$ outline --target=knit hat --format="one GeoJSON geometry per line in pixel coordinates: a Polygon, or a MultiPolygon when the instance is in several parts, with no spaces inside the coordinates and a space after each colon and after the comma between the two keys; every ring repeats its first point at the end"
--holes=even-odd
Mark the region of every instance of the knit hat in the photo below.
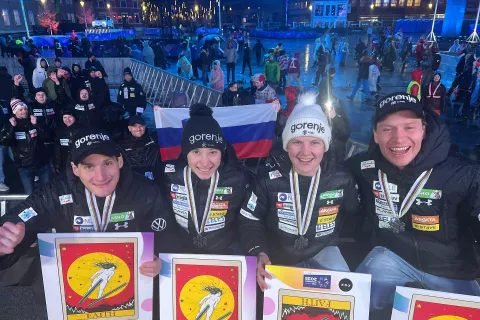
{"type": "Polygon", "coordinates": [[[62,60],[61,59],[57,57],[57,58],[54,59],[54,62],[58,62],[62,63],[62,60]]]}
{"type": "Polygon", "coordinates": [[[263,82],[267,81],[266,80],[266,79],[265,75],[264,75],[260,73],[256,74],[251,77],[251,80],[253,83],[258,81],[263,82]]]}
{"type": "Polygon", "coordinates": [[[198,148],[210,148],[217,149],[223,152],[226,147],[226,141],[221,128],[217,121],[212,117],[213,111],[209,107],[203,104],[198,103],[190,107],[190,117],[186,122],[183,129],[182,139],[181,141],[182,153],[186,156],[191,151],[198,148]]]}
{"type": "Polygon", "coordinates": [[[14,114],[22,108],[27,108],[27,105],[22,100],[14,98],[11,99],[10,105],[14,114]]]}
{"type": "Polygon", "coordinates": [[[127,75],[127,74],[133,77],[133,75],[130,67],[126,67],[124,70],[124,71],[123,75],[127,75]]]}
{"type": "Polygon", "coordinates": [[[283,147],[287,152],[287,144],[294,138],[307,136],[308,137],[315,137],[320,139],[324,142],[325,148],[325,152],[328,151],[331,138],[331,129],[329,125],[328,120],[321,108],[316,102],[317,93],[308,92],[299,97],[298,102],[288,119],[282,134],[283,147]]]}

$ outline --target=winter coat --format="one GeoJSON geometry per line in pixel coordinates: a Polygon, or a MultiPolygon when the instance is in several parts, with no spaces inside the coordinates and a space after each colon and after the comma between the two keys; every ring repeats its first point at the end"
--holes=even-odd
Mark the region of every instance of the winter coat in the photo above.
{"type": "Polygon", "coordinates": [[[179,76],[187,79],[191,79],[193,76],[193,71],[192,66],[190,62],[186,56],[182,56],[177,62],[177,67],[179,76]]]}
{"type": "Polygon", "coordinates": [[[62,124],[57,128],[55,133],[54,152],[54,159],[53,164],[56,172],[62,172],[62,173],[66,171],[66,166],[70,166],[70,162],[68,162],[70,155],[71,148],[73,141],[73,139],[78,132],[85,129],[84,126],[76,122],[69,127],[65,126],[62,121],[62,124]]]}
{"type": "Polygon", "coordinates": [[[144,41],[143,44],[143,62],[144,60],[147,64],[154,65],[154,60],[155,56],[153,50],[150,46],[148,42],[149,41],[144,41]]]}
{"type": "Polygon", "coordinates": [[[97,70],[101,72],[104,78],[107,78],[108,76],[103,66],[99,60],[95,59],[93,61],[87,60],[85,63],[85,69],[88,70],[92,68],[93,67],[97,69],[97,70]]]}
{"type": "Polygon", "coordinates": [[[265,83],[263,87],[259,89],[255,88],[257,87],[252,87],[252,96],[255,102],[255,104],[259,104],[268,103],[272,102],[278,99],[276,92],[272,87],[265,83]]]}
{"type": "Polygon", "coordinates": [[[9,104],[11,99],[13,96],[13,90],[14,82],[11,75],[7,73],[1,73],[0,76],[0,100],[5,100],[9,104]]]}
{"type": "Polygon", "coordinates": [[[141,137],[139,138],[132,136],[128,131],[123,140],[119,141],[119,145],[123,150],[129,161],[133,171],[145,176],[152,175],[155,168],[161,163],[159,147],[153,138],[147,132],[141,137]]]}
{"type": "MultiPolygon", "coordinates": [[[[222,163],[218,169],[219,179],[215,193],[212,206],[205,224],[205,232],[201,234],[206,238],[207,246],[203,248],[197,248],[193,245],[195,236],[197,235],[188,206],[185,190],[184,170],[187,164],[182,155],[178,160],[166,163],[162,168],[163,178],[155,180],[163,185],[164,192],[170,199],[168,210],[175,218],[181,230],[179,236],[182,241],[183,252],[188,253],[221,254],[230,254],[229,247],[237,240],[238,220],[240,208],[245,196],[246,188],[250,181],[250,175],[232,159],[227,160],[223,157],[222,163]]],[[[201,222],[203,218],[209,190],[210,180],[200,180],[192,171],[192,185],[199,222],[201,222]]]]}
{"type": "Polygon", "coordinates": [[[370,92],[376,92],[377,90],[377,86],[378,78],[380,75],[380,71],[377,65],[376,64],[372,64],[369,68],[369,74],[368,78],[369,88],[370,92]]]}
{"type": "Polygon", "coordinates": [[[147,104],[145,95],[142,86],[133,79],[129,82],[125,80],[121,86],[120,86],[117,99],[117,102],[121,104],[125,110],[129,112],[131,116],[139,113],[143,113],[145,109],[147,104]]]}
{"type": "Polygon", "coordinates": [[[133,44],[132,47],[132,58],[139,61],[143,61],[143,52],[138,49],[137,45],[133,44]]]}
{"type": "Polygon", "coordinates": [[[273,61],[268,60],[265,62],[264,69],[264,74],[268,82],[275,83],[279,82],[280,78],[280,67],[277,61],[273,60],[273,61]]]}
{"type": "Polygon", "coordinates": [[[94,78],[90,80],[91,82],[91,98],[96,107],[100,109],[100,110],[105,106],[111,104],[110,94],[110,90],[104,78],[94,78]]]}
{"type": "Polygon", "coordinates": [[[39,167],[47,163],[49,156],[45,148],[44,141],[44,129],[38,122],[36,125],[32,125],[30,117],[23,119],[16,118],[17,126],[12,126],[10,122],[5,123],[0,132],[0,144],[6,146],[10,146],[12,150],[16,166],[22,168],[32,168],[39,167]]]}
{"type": "MultiPolygon", "coordinates": [[[[317,192],[314,197],[312,216],[304,237],[308,242],[308,246],[299,249],[295,245],[300,236],[297,224],[298,219],[293,210],[292,192],[289,178],[292,167],[287,154],[282,150],[272,165],[258,172],[256,178],[247,190],[247,195],[240,211],[238,227],[242,246],[249,255],[257,255],[262,252],[268,255],[273,265],[294,265],[313,257],[326,247],[336,245],[336,241],[344,223],[349,223],[359,209],[358,195],[353,178],[346,168],[324,159],[321,165],[321,175],[317,192]]],[[[299,176],[299,186],[301,209],[305,208],[306,200],[312,178],[299,176]]]]}
{"type": "Polygon", "coordinates": [[[300,69],[300,64],[298,58],[295,56],[290,59],[288,69],[288,74],[295,74],[300,75],[301,67],[300,69]]]}
{"type": "Polygon", "coordinates": [[[359,66],[359,71],[358,78],[356,79],[361,79],[368,80],[369,76],[369,68],[372,63],[372,59],[371,61],[370,57],[363,57],[360,59],[359,66]]]}
{"type": "Polygon", "coordinates": [[[43,141],[49,143],[53,143],[54,137],[58,116],[56,113],[57,110],[55,110],[56,106],[53,102],[47,100],[46,104],[40,104],[35,100],[28,104],[29,114],[37,117],[37,124],[42,127],[44,132],[43,137],[43,141]]]}
{"type": "MultiPolygon", "coordinates": [[[[33,194],[15,208],[0,218],[0,225],[8,221],[14,223],[25,222],[25,236],[12,254],[5,255],[0,257],[0,269],[8,268],[16,262],[28,249],[37,238],[37,233],[44,233],[53,228],[59,233],[84,232],[94,232],[86,198],[85,189],[79,178],[74,175],[70,166],[64,174],[53,180],[46,186],[35,190],[33,194]],[[20,214],[29,208],[37,214],[22,222],[20,214]]],[[[160,195],[160,190],[152,181],[133,173],[126,160],[120,172],[120,179],[115,190],[115,198],[111,212],[111,217],[105,232],[150,232],[155,231],[155,252],[176,252],[176,240],[177,228],[170,214],[166,214],[164,210],[166,204],[164,199],[160,195]],[[162,228],[152,226],[153,221],[162,228]]],[[[99,203],[100,210],[104,207],[99,203]]]]}
{"type": "Polygon", "coordinates": [[[224,52],[224,56],[226,59],[226,63],[236,63],[237,57],[237,52],[235,48],[226,48],[224,52]]]}
{"type": "Polygon", "coordinates": [[[78,123],[86,127],[91,128],[101,128],[101,115],[100,110],[98,110],[92,100],[84,101],[80,100],[78,96],[78,100],[72,104],[67,107],[72,110],[75,117],[78,123]]]}
{"type": "MultiPolygon", "coordinates": [[[[426,109],[426,134],[420,151],[413,161],[402,170],[394,166],[385,159],[376,144],[368,153],[359,154],[346,161],[355,176],[358,184],[363,210],[363,216],[366,220],[368,228],[373,228],[371,245],[386,247],[418,270],[433,275],[452,279],[473,280],[477,278],[478,264],[476,259],[480,237],[480,225],[478,217],[480,210],[480,169],[478,164],[450,155],[450,137],[447,126],[440,117],[431,110],[426,109]],[[392,214],[381,190],[379,180],[379,169],[387,176],[390,192],[397,195],[394,205],[399,208],[416,180],[422,173],[433,168],[430,176],[408,211],[400,219],[405,225],[405,230],[395,234],[388,226],[392,214]]],[[[364,221],[354,221],[355,225],[362,226],[364,221]]]]}
{"type": "Polygon", "coordinates": [[[223,107],[232,106],[238,106],[254,104],[255,103],[253,98],[249,91],[245,90],[239,90],[236,92],[232,92],[231,90],[227,89],[223,92],[222,97],[222,105],[223,107]]]}
{"type": "Polygon", "coordinates": [[[219,60],[215,60],[214,63],[217,62],[219,66],[218,69],[215,69],[212,64],[212,68],[210,82],[212,88],[223,93],[225,85],[224,80],[224,74],[221,68],[219,60]]]}
{"type": "Polygon", "coordinates": [[[46,59],[42,58],[37,58],[36,64],[36,68],[33,70],[32,79],[33,84],[35,88],[41,88],[44,80],[47,78],[47,73],[46,71],[48,67],[48,63],[46,59]],[[45,68],[41,67],[41,61],[45,61],[46,65],[46,67],[45,68]]]}
{"type": "Polygon", "coordinates": [[[426,86],[422,88],[422,97],[421,101],[424,108],[432,109],[438,113],[443,112],[445,108],[446,100],[445,98],[446,94],[446,89],[444,85],[439,82],[437,84],[433,81],[426,86]]]}

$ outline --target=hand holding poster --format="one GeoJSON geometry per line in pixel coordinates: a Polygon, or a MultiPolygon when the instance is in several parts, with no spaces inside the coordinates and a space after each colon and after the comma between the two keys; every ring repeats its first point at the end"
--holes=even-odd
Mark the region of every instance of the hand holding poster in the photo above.
{"type": "Polygon", "coordinates": [[[361,320],[368,319],[370,297],[371,275],[352,273],[337,272],[289,267],[267,265],[266,270],[273,276],[272,280],[265,278],[268,288],[264,294],[264,320],[301,320],[306,319],[337,320],[361,320]]]}
{"type": "Polygon", "coordinates": [[[38,234],[47,309],[49,319],[77,320],[92,319],[152,319],[152,311],[153,278],[142,275],[138,270],[142,263],[153,260],[153,233],[116,233],[115,237],[105,233],[79,234],[38,234]]]}

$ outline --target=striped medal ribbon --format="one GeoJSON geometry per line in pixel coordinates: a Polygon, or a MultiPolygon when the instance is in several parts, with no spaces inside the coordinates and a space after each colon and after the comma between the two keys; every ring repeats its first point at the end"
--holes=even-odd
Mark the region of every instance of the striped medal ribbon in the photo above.
{"type": "Polygon", "coordinates": [[[109,223],[111,214],[116,196],[116,193],[114,192],[110,195],[106,197],[102,214],[100,214],[97,203],[96,196],[86,188],[85,189],[86,199],[91,218],[93,223],[94,229],[97,232],[105,232],[109,223]]]}

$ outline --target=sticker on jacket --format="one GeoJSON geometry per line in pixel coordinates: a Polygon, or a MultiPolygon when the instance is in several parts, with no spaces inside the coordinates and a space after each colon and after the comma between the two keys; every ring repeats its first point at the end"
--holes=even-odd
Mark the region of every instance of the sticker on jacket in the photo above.
{"type": "Polygon", "coordinates": [[[151,227],[153,231],[162,231],[166,228],[167,224],[166,220],[162,218],[157,218],[152,222],[151,227]]]}
{"type": "Polygon", "coordinates": [[[51,116],[49,115],[55,115],[55,113],[54,109],[46,109],[46,110],[47,115],[51,116]]]}
{"type": "Polygon", "coordinates": [[[417,198],[432,199],[436,200],[441,199],[442,195],[442,190],[426,189],[422,189],[420,193],[417,196],[417,198]]]}
{"type": "Polygon", "coordinates": [[[319,199],[322,200],[333,199],[342,198],[344,193],[344,189],[340,189],[338,190],[332,190],[321,193],[319,199]]]}
{"type": "MultiPolygon", "coordinates": [[[[373,184],[373,190],[382,191],[381,185],[379,181],[374,181],[373,184]]],[[[397,193],[397,185],[390,183],[388,185],[389,191],[393,193],[397,193]]]]}
{"type": "Polygon", "coordinates": [[[60,145],[62,146],[66,146],[68,147],[69,145],[69,141],[71,140],[67,139],[60,139],[60,145]]]}
{"type": "Polygon", "coordinates": [[[189,213],[189,211],[187,210],[182,209],[178,208],[175,208],[174,206],[173,210],[175,214],[187,219],[188,219],[189,213]]]}
{"type": "Polygon", "coordinates": [[[216,194],[221,194],[225,195],[232,194],[233,192],[233,188],[231,187],[217,187],[215,193],[216,194]]]}
{"type": "Polygon", "coordinates": [[[212,204],[212,209],[221,210],[227,210],[228,208],[229,202],[227,201],[214,201],[212,204]]]}
{"type": "Polygon", "coordinates": [[[166,164],[165,169],[165,171],[163,172],[167,173],[171,173],[175,172],[175,165],[171,164],[166,164]]]}
{"type": "Polygon", "coordinates": [[[24,210],[19,214],[17,215],[25,222],[26,222],[35,216],[37,216],[38,215],[35,210],[31,207],[24,210]]]}
{"type": "Polygon", "coordinates": [[[79,226],[73,225],[75,226],[72,226],[73,231],[78,232],[94,232],[95,230],[93,225],[79,226]]]}
{"type": "Polygon", "coordinates": [[[75,214],[73,221],[73,225],[76,226],[93,226],[93,221],[91,217],[89,216],[76,216],[75,214]]]}
{"type": "Polygon", "coordinates": [[[377,216],[379,220],[379,228],[383,228],[390,229],[390,221],[395,217],[392,215],[377,215],[377,216]]]}
{"type": "Polygon", "coordinates": [[[171,184],[171,191],[176,193],[187,194],[185,186],[180,185],[176,184],[171,184]]]}
{"type": "Polygon", "coordinates": [[[422,231],[439,231],[439,224],[440,220],[438,215],[434,216],[425,216],[415,215],[411,214],[412,220],[412,227],[417,230],[422,231]]]}
{"type": "Polygon", "coordinates": [[[64,205],[69,203],[73,203],[73,198],[71,194],[69,194],[65,195],[59,196],[59,200],[61,205],[64,205]]]}
{"type": "Polygon", "coordinates": [[[211,218],[209,217],[206,222],[206,226],[214,225],[217,224],[221,223],[225,223],[225,217],[211,218]]]}
{"type": "MultiPolygon", "coordinates": [[[[386,197],[384,193],[383,192],[374,190],[373,193],[375,197],[382,200],[386,200],[386,197]]],[[[393,202],[399,202],[399,194],[390,194],[391,198],[393,202]]]]}
{"type": "Polygon", "coordinates": [[[84,106],[78,104],[75,106],[75,110],[84,111],[85,111],[85,110],[84,106]]]}
{"type": "Polygon", "coordinates": [[[326,236],[332,234],[334,231],[334,229],[332,229],[325,231],[317,232],[315,236],[316,238],[326,236]]]}
{"type": "Polygon", "coordinates": [[[252,193],[249,199],[247,204],[247,208],[251,210],[251,211],[255,211],[255,210],[257,203],[257,199],[258,199],[256,195],[252,192],[252,193]]]}
{"type": "Polygon", "coordinates": [[[278,193],[277,196],[279,202],[287,202],[291,203],[292,201],[292,194],[290,193],[278,193]]]}
{"type": "MultiPolygon", "coordinates": [[[[382,200],[377,198],[375,198],[375,206],[378,207],[386,209],[390,209],[390,206],[388,204],[386,200],[382,200]]],[[[398,211],[398,207],[397,205],[393,203],[394,210],[398,211]]]]}
{"type": "Polygon", "coordinates": [[[277,209],[277,216],[281,219],[287,219],[296,221],[296,217],[294,212],[290,210],[277,209]]]}
{"type": "Polygon", "coordinates": [[[279,170],[274,170],[276,171],[270,171],[269,174],[270,180],[271,180],[282,177],[281,172],[280,174],[279,170]]]}
{"type": "Polygon", "coordinates": [[[295,235],[298,235],[298,228],[295,226],[293,226],[280,222],[278,224],[279,229],[284,232],[295,235]]]}
{"type": "Polygon", "coordinates": [[[187,195],[184,194],[171,192],[170,194],[172,199],[175,199],[184,201],[188,201],[188,199],[187,195]]]}
{"type": "Polygon", "coordinates": [[[26,133],[24,132],[15,132],[15,139],[18,140],[22,140],[26,139],[26,133]]]}
{"type": "Polygon", "coordinates": [[[128,212],[115,213],[111,213],[110,218],[110,223],[112,223],[123,222],[132,220],[135,218],[134,211],[126,211],[128,212]]]}
{"type": "Polygon", "coordinates": [[[225,227],[225,223],[221,223],[219,224],[210,225],[208,226],[206,225],[204,229],[204,232],[210,232],[219,230],[224,228],[225,227]]]}
{"type": "Polygon", "coordinates": [[[254,215],[247,211],[243,209],[241,209],[240,212],[241,215],[248,219],[252,220],[259,221],[260,219],[254,216],[254,215]]]}
{"type": "Polygon", "coordinates": [[[276,208],[279,209],[293,210],[293,205],[292,203],[288,203],[276,202],[276,208]]]}
{"type": "Polygon", "coordinates": [[[316,225],[316,232],[320,232],[330,230],[335,228],[336,224],[336,222],[334,221],[329,223],[316,225]]]}
{"type": "Polygon", "coordinates": [[[336,214],[340,211],[339,210],[340,205],[335,205],[337,206],[320,207],[319,210],[319,216],[329,215],[336,214]]]}
{"type": "Polygon", "coordinates": [[[362,161],[361,164],[361,170],[375,168],[375,161],[373,160],[369,160],[367,161],[362,161]]]}
{"type": "Polygon", "coordinates": [[[175,217],[177,223],[183,228],[188,230],[188,219],[183,217],[176,214],[175,217]]]}

